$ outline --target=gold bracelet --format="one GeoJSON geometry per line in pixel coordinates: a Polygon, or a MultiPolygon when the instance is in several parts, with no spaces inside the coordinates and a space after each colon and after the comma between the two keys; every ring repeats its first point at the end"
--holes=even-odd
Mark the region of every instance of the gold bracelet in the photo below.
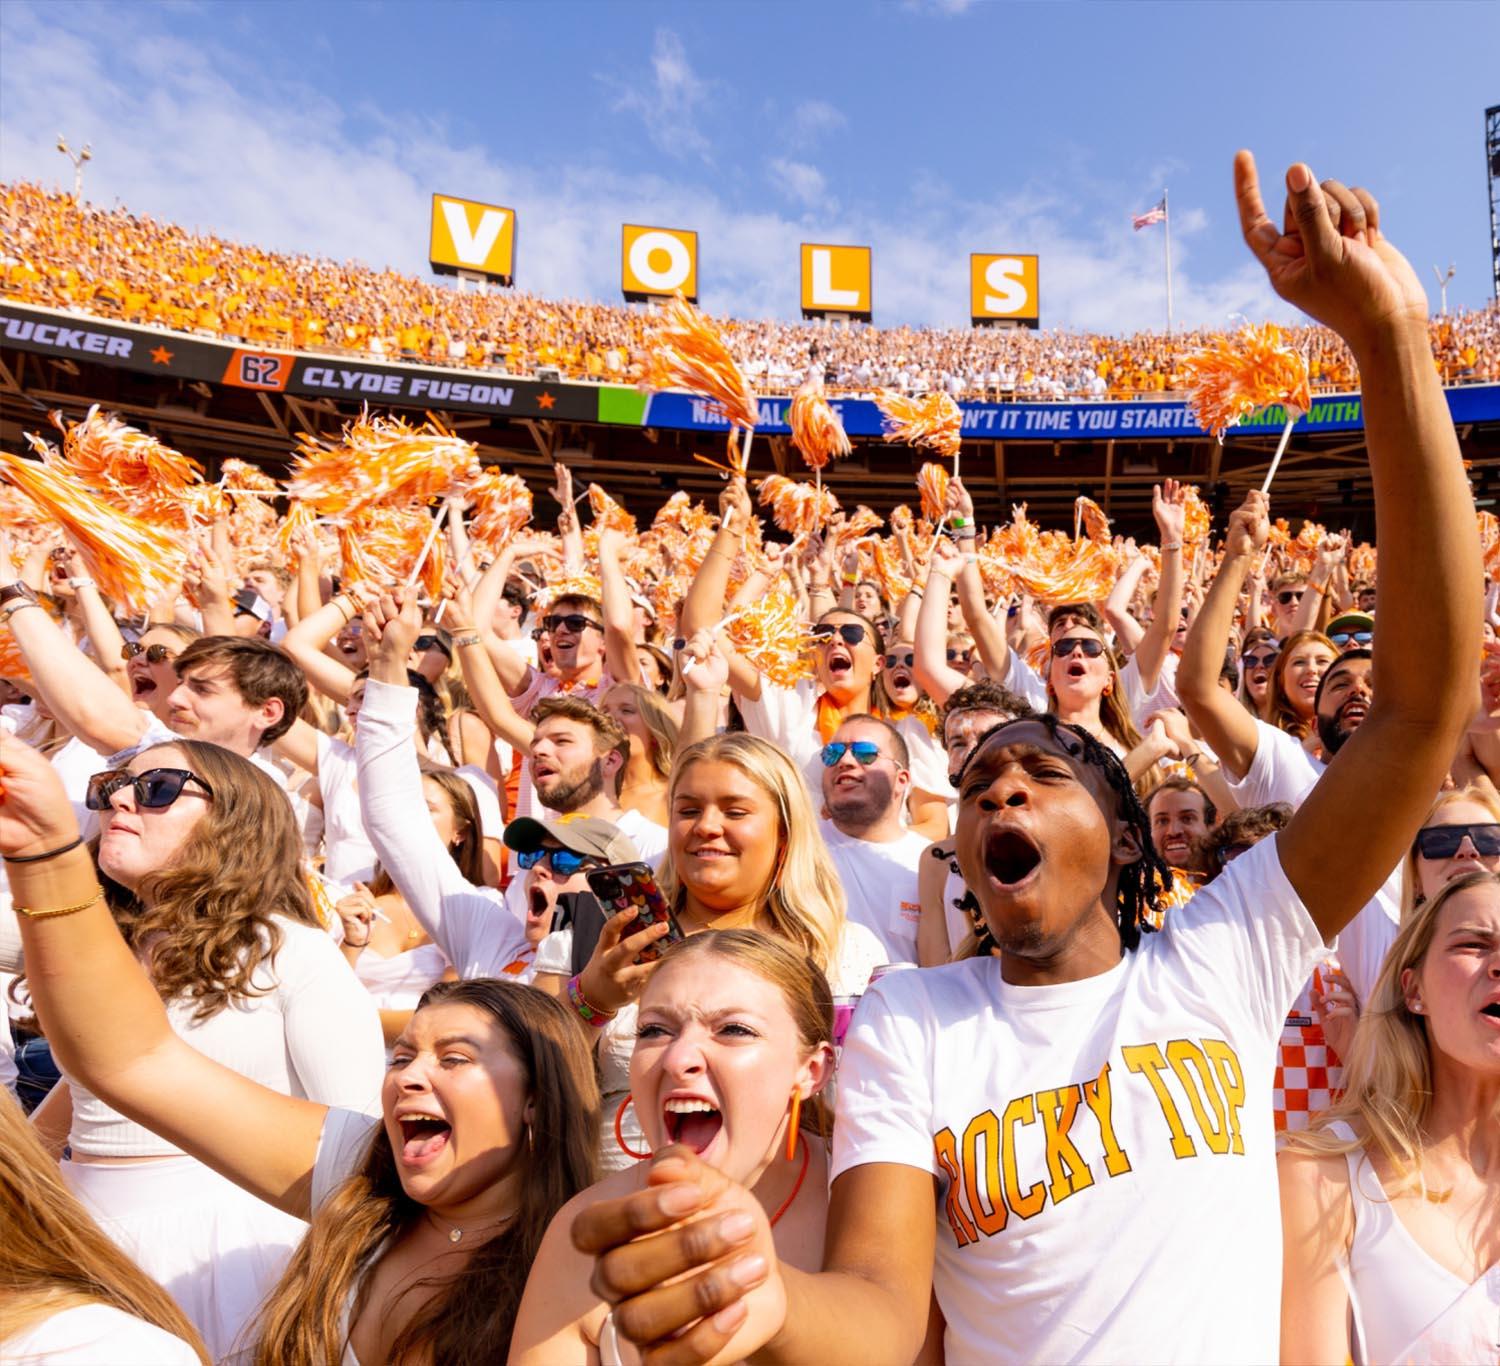
{"type": "Polygon", "coordinates": [[[348,624],[353,620],[354,614],[352,607],[346,608],[341,599],[344,595],[340,594],[331,599],[331,603],[339,609],[344,618],[344,624],[348,624]]]}
{"type": "Polygon", "coordinates": [[[29,919],[44,919],[61,917],[77,913],[89,908],[100,902],[104,896],[103,888],[96,888],[95,892],[85,901],[65,907],[43,910],[25,908],[18,905],[13,907],[16,914],[29,919]]]}

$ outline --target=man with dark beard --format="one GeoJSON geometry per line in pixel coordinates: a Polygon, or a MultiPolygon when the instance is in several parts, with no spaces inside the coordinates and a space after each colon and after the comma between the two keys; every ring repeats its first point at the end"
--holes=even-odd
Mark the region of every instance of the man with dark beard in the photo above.
{"type": "Polygon", "coordinates": [[[825,840],[843,883],[850,919],[869,928],[884,944],[890,962],[917,963],[917,930],[920,912],[917,885],[919,860],[929,841],[902,824],[902,810],[911,785],[908,748],[904,737],[888,722],[867,714],[846,718],[822,752],[822,786],[825,840]]]}

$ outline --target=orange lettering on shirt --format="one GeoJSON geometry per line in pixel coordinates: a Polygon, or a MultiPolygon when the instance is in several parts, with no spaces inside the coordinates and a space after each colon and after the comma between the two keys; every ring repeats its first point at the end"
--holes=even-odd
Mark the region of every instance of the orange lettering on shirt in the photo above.
{"type": "Polygon", "coordinates": [[[1036,1104],[1043,1122],[1046,1145],[1046,1159],[1051,1179],[1050,1193],[1053,1204],[1057,1205],[1074,1194],[1095,1184],[1091,1170],[1068,1135],[1079,1106],[1081,1088],[1076,1085],[1036,1093],[1036,1104]]]}
{"type": "Polygon", "coordinates": [[[1171,1145],[1174,1156],[1180,1159],[1196,1156],[1196,1148],[1184,1127],[1177,1107],[1161,1074],[1168,1067],[1159,1045],[1151,1043],[1126,1046],[1121,1049],[1123,1059],[1131,1073],[1144,1074],[1156,1097],[1171,1134],[1171,1145]]]}
{"type": "Polygon", "coordinates": [[[1104,1147],[1106,1169],[1111,1178],[1132,1171],[1130,1160],[1118,1141],[1112,1122],[1112,1099],[1110,1079],[1110,1065],[1106,1061],[1098,1078],[1081,1084],[1082,1095],[1100,1128],[1101,1141],[1104,1147]]]}
{"type": "Polygon", "coordinates": [[[1242,1069],[1236,1054],[1227,1042],[1219,1039],[1204,1039],[1202,1043],[1205,1054],[1212,1062],[1219,1086],[1224,1094],[1231,1133],[1230,1151],[1236,1155],[1244,1155],[1244,1145],[1240,1124],[1240,1110],[1245,1098],[1245,1087],[1242,1069]]]}
{"type": "Polygon", "coordinates": [[[1019,1186],[1015,1145],[1016,1130],[1019,1124],[1031,1124],[1035,1122],[1035,1109],[1032,1095],[1024,1095],[1014,1099],[1007,1105],[1003,1119],[1004,1141],[1002,1155],[1004,1195],[1006,1203],[1022,1219],[1033,1218],[1046,1204],[1046,1193],[1043,1182],[1038,1181],[1023,1195],[1019,1186]]]}
{"type": "Polygon", "coordinates": [[[977,1232],[965,1213],[959,1198],[963,1180],[952,1130],[946,1127],[934,1135],[934,1147],[936,1159],[948,1177],[948,1187],[946,1199],[946,1210],[950,1226],[959,1247],[977,1241],[977,1232]]]}
{"type": "Polygon", "coordinates": [[[1186,1093],[1196,1121],[1211,1152],[1218,1154],[1228,1153],[1231,1139],[1224,1104],[1210,1066],[1201,1048],[1190,1040],[1179,1039],[1168,1042],[1167,1057],[1173,1070],[1186,1093]],[[1214,1111],[1214,1118],[1210,1117],[1204,1103],[1204,1094],[1214,1111]]]}
{"type": "Polygon", "coordinates": [[[987,1110],[972,1118],[965,1130],[963,1145],[964,1189],[970,1212],[985,1236],[992,1236],[1004,1229],[1008,1217],[1004,1201],[999,1196],[1001,1185],[999,1174],[999,1122],[993,1110],[987,1110]],[[985,1177],[985,1193],[989,1195],[991,1207],[987,1210],[985,1200],[978,1189],[978,1176],[981,1168],[980,1141],[984,1145],[983,1166],[985,1177]]]}

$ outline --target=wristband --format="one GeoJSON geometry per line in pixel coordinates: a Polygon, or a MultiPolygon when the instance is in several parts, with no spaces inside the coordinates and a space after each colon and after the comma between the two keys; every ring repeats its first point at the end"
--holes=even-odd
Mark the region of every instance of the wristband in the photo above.
{"type": "Polygon", "coordinates": [[[14,600],[0,607],[0,618],[7,621],[21,610],[27,607],[41,607],[40,603],[34,599],[23,599],[14,600]]]}
{"type": "Polygon", "coordinates": [[[83,588],[95,588],[96,584],[93,578],[87,576],[71,577],[67,580],[68,586],[76,591],[83,588]]]}
{"type": "Polygon", "coordinates": [[[960,515],[954,515],[949,519],[947,524],[950,529],[957,530],[968,527],[973,527],[976,523],[971,519],[964,518],[960,515]]]}
{"type": "Polygon", "coordinates": [[[962,552],[963,563],[967,566],[976,564],[978,559],[977,552],[962,552]]]}
{"type": "Polygon", "coordinates": [[[1326,597],[1329,590],[1328,585],[1320,585],[1309,579],[1307,582],[1307,587],[1316,593],[1321,597],[1326,597]]]}
{"type": "Polygon", "coordinates": [[[477,631],[460,635],[451,636],[451,644],[456,648],[461,648],[479,644],[482,636],[477,631]]]}
{"type": "Polygon", "coordinates": [[[27,864],[46,861],[76,849],[85,842],[81,835],[73,841],[57,848],[40,854],[25,856],[3,856],[3,862],[10,864],[27,864]]]}
{"type": "Polygon", "coordinates": [[[1179,552],[1183,549],[1183,542],[1179,542],[1161,545],[1160,549],[1162,553],[1179,552]]]}
{"type": "Polygon", "coordinates": [[[582,1020],[593,1028],[602,1029],[614,1016],[614,1012],[605,1012],[591,1005],[583,995],[580,984],[580,974],[571,977],[565,986],[569,1002],[582,1020]]]}
{"type": "Polygon", "coordinates": [[[923,587],[914,584],[908,591],[908,596],[915,595],[920,597],[923,596],[924,591],[923,587]]]}
{"type": "Polygon", "coordinates": [[[856,586],[860,581],[858,575],[853,575],[845,574],[841,576],[842,583],[846,586],[856,586]]]}
{"type": "Polygon", "coordinates": [[[61,917],[77,913],[89,908],[103,900],[104,894],[102,888],[96,888],[93,894],[85,901],[69,906],[41,910],[22,907],[18,905],[13,907],[16,914],[29,919],[44,919],[61,917]]]}

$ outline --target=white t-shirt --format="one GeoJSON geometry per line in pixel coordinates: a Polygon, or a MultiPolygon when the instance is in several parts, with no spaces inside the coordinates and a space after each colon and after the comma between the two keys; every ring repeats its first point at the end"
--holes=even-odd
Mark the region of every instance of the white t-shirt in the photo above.
{"type": "Polygon", "coordinates": [[[990,957],[885,977],[865,995],[845,1044],[840,1068],[833,1176],[865,1163],[893,1163],[929,1172],[938,1182],[934,1287],[947,1324],[945,1351],[950,1366],[1000,1362],[1273,1362],[1279,1354],[1281,1239],[1271,1100],[1277,1045],[1288,1006],[1326,948],[1284,874],[1272,837],[1245,854],[1109,972],[1071,983],[1023,988],[1002,981],[1000,960],[990,957]]]}
{"type": "Polygon", "coordinates": [[[1119,681],[1125,701],[1137,728],[1144,730],[1147,717],[1158,711],[1181,707],[1175,687],[1180,657],[1169,650],[1159,673],[1156,687],[1148,694],[1144,689],[1137,660],[1134,654],[1119,672],[1119,681]]]}
{"type": "Polygon", "coordinates": [[[77,1305],[61,1310],[0,1342],[0,1360],[8,1366],[198,1366],[199,1358],[184,1340],[117,1308],[100,1303],[77,1305]]]}
{"type": "Polygon", "coordinates": [[[323,808],[324,876],[344,889],[351,889],[354,883],[372,879],[377,860],[375,851],[365,832],[357,783],[357,764],[354,747],[319,731],[316,736],[317,760],[317,781],[323,808]]]}
{"type": "Polygon", "coordinates": [[[918,893],[918,866],[930,842],[909,830],[893,842],[874,842],[842,834],[831,822],[822,822],[824,838],[846,894],[848,919],[871,930],[881,942],[890,962],[917,962],[917,926],[921,915],[918,893]]]}

